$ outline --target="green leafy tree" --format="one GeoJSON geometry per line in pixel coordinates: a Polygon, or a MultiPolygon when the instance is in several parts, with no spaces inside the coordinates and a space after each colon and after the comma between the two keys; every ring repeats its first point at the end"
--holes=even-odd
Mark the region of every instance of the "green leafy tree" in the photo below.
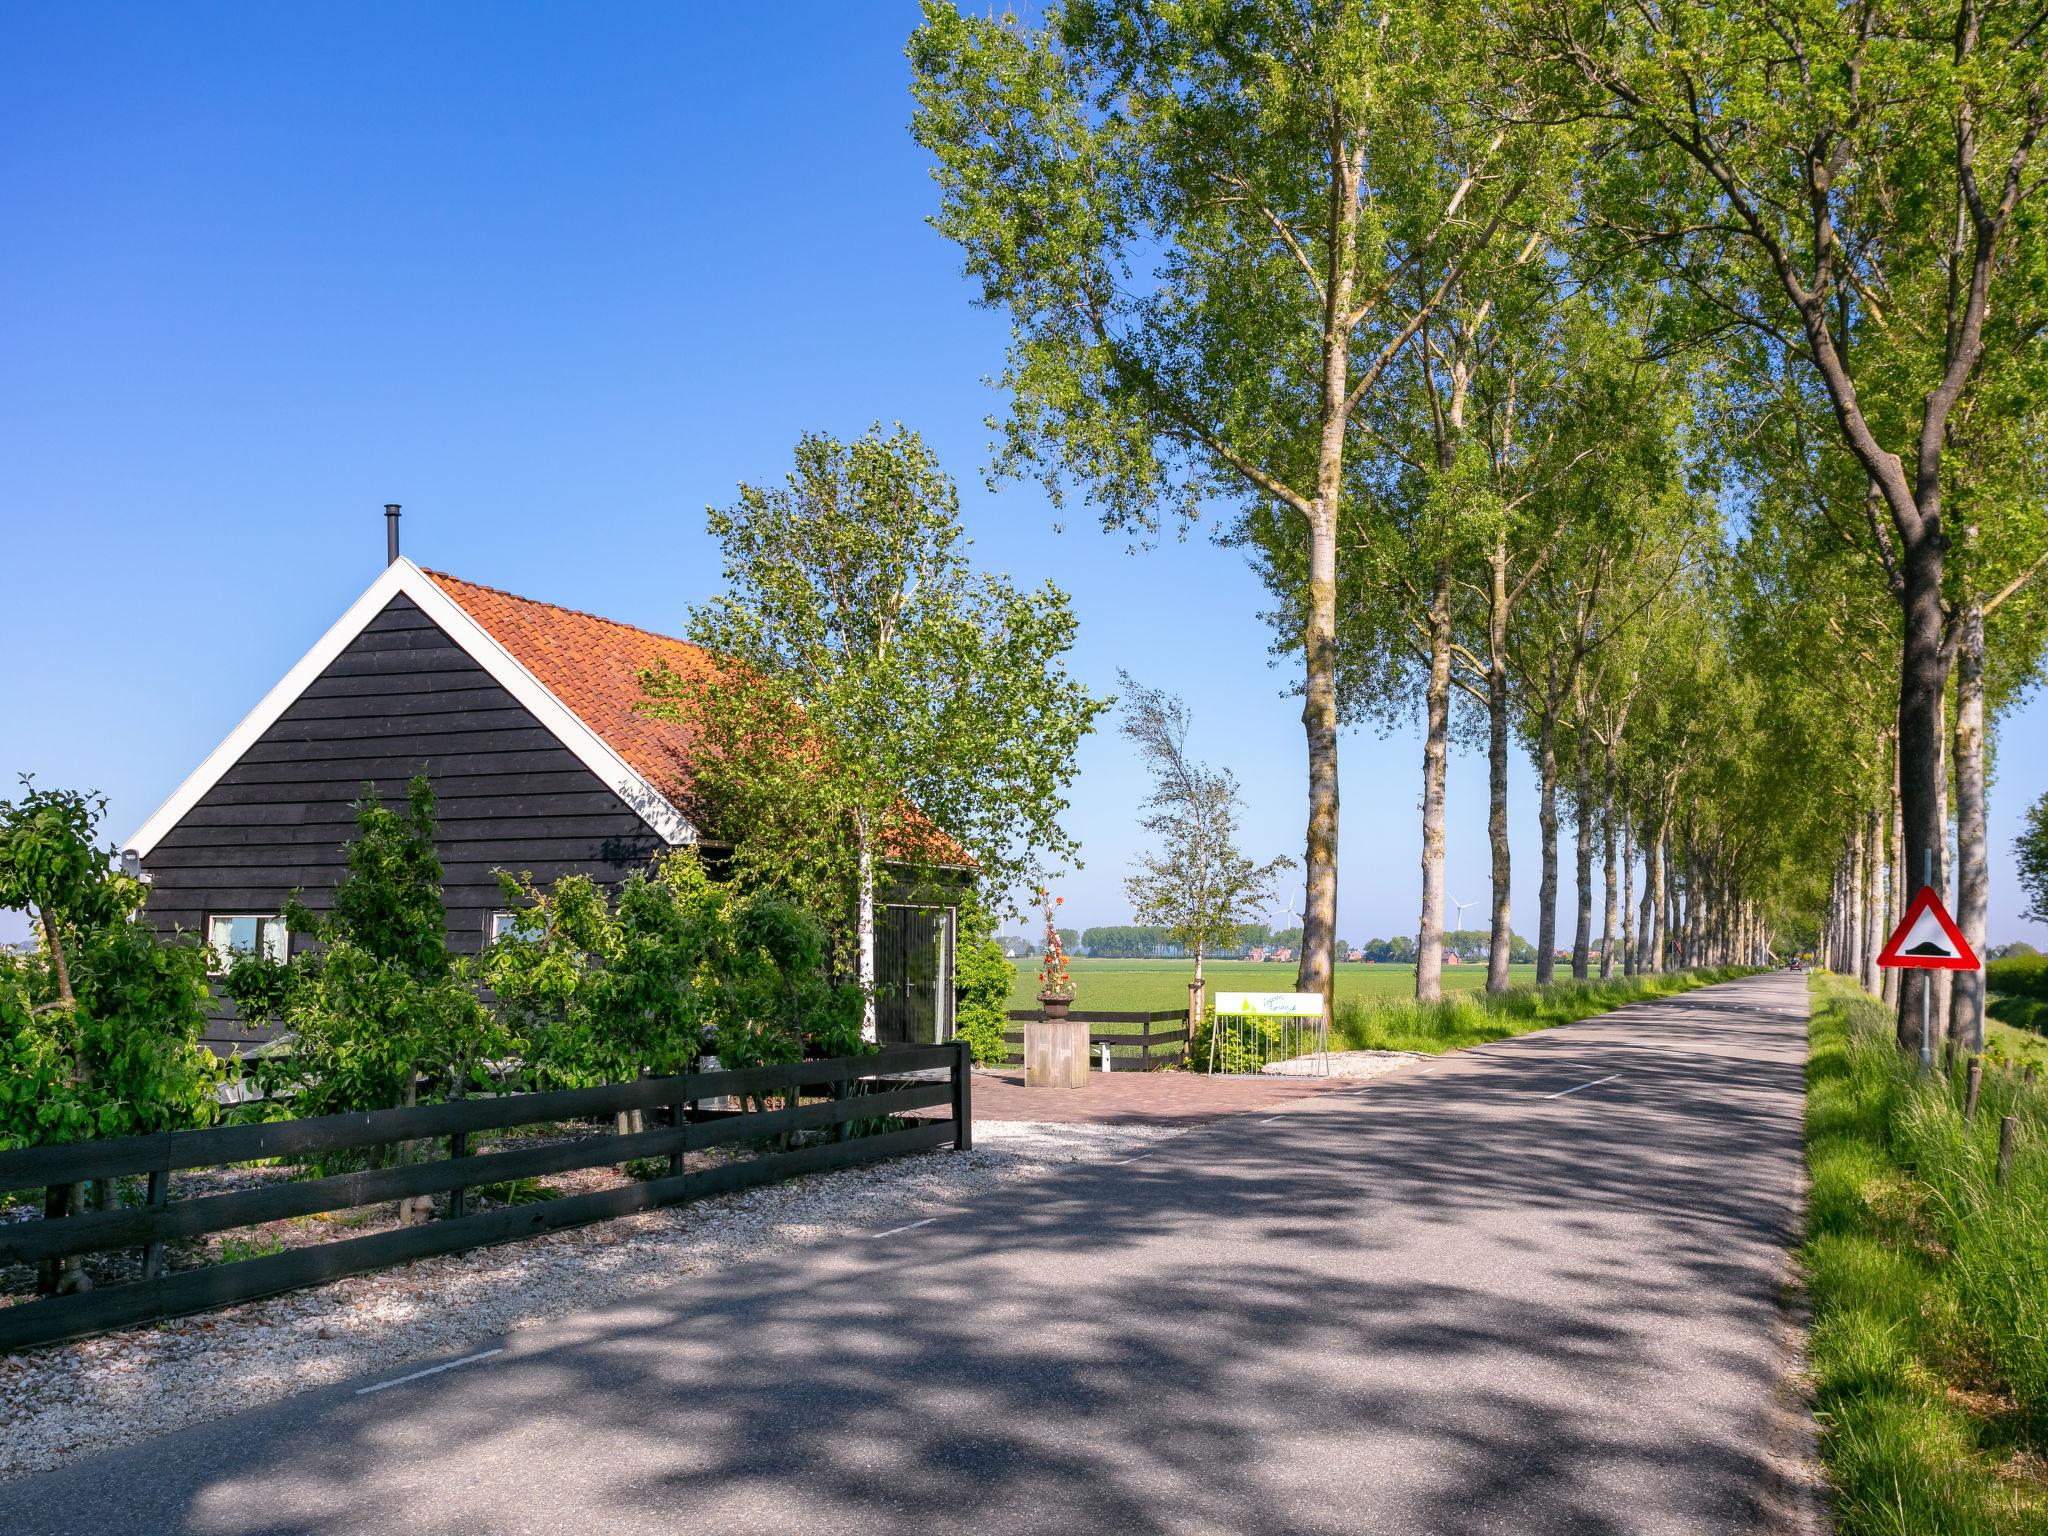
{"type": "MultiPolygon", "coordinates": [[[[1183,700],[1138,683],[1122,672],[1126,714],[1121,731],[1136,748],[1153,782],[1138,824],[1155,840],[1151,851],[1140,854],[1125,889],[1139,922],[1156,924],[1194,960],[1193,982],[1199,994],[1206,952],[1230,944],[1245,921],[1273,904],[1275,882],[1295,861],[1282,855],[1260,865],[1237,849],[1236,838],[1243,801],[1233,774],[1196,761],[1187,749],[1191,718],[1183,700]]],[[[1190,1014],[1190,1028],[1199,1016],[1198,1009],[1190,1014]]]]}
{"type": "MultiPolygon", "coordinates": [[[[1813,388],[1865,494],[1846,503],[1882,556],[1899,616],[1897,743],[1905,868],[1915,870],[1944,843],[1944,702],[1953,639],[1944,597],[1946,556],[1955,538],[1944,522],[1955,476],[1947,456],[1993,339],[1993,316],[2028,338],[2040,331],[2038,152],[2048,121],[2038,15],[2031,6],[1975,0],[1875,0],[1847,6],[1813,0],[1596,8],[1568,0],[1522,0],[1515,8],[1528,50],[1551,60],[1577,111],[1608,136],[1590,186],[1590,225],[1612,236],[1609,254],[1685,301],[1691,332],[1740,337],[1755,349],[1757,380],[1794,377],[1813,388]]],[[[1808,515],[1824,520],[1839,513],[1824,499],[1808,515]]]]}
{"type": "MultiPolygon", "coordinates": [[[[21,797],[0,803],[0,909],[25,912],[36,927],[36,949],[0,958],[0,1148],[146,1133],[207,1123],[217,1115],[216,1087],[226,1069],[201,1042],[209,999],[204,951],[188,937],[165,941],[139,916],[148,888],[118,869],[112,849],[96,842],[105,801],[75,792],[38,790],[25,778],[21,797]]],[[[80,1213],[88,1204],[85,1184],[51,1189],[45,1209],[52,1216],[80,1213]]],[[[88,1283],[76,1258],[46,1268],[38,1284],[76,1291],[88,1283]]]]}
{"type": "Polygon", "coordinates": [[[2048,923],[2048,795],[2043,795],[2026,813],[2021,833],[2014,843],[2014,853],[2020,884],[2031,906],[2023,915],[2030,921],[2048,923]]]}
{"type": "Polygon", "coordinates": [[[298,1114],[382,1109],[417,1103],[421,1097],[460,1096],[474,1086],[492,1086],[491,1065],[518,1058],[521,1044],[479,997],[477,963],[448,952],[432,786],[423,774],[410,780],[404,810],[387,807],[367,782],[355,807],[356,835],[344,846],[344,870],[325,912],[314,911],[295,893],[284,909],[288,929],[311,942],[280,963],[256,953],[237,957],[223,984],[247,1022],[273,1022],[288,1033],[287,1049],[264,1060],[258,1071],[273,1094],[288,1095],[298,1114]]]}
{"type": "Polygon", "coordinates": [[[1269,0],[1226,6],[1076,3],[1046,8],[1037,27],[928,0],[911,43],[916,139],[933,157],[942,198],[935,225],[960,246],[985,302],[1013,323],[999,472],[1039,475],[1056,497],[1078,480],[1111,525],[1146,534],[1208,500],[1233,511],[1228,535],[1299,575],[1289,645],[1300,647],[1308,769],[1306,929],[1298,986],[1328,995],[1335,928],[1338,819],[1337,530],[1349,455],[1386,371],[1515,213],[1546,135],[1520,101],[1520,61],[1488,52],[1483,7],[1457,0],[1311,9],[1269,0]]]}
{"type": "Polygon", "coordinates": [[[702,740],[697,786],[734,844],[735,877],[835,919],[849,915],[867,1038],[875,1037],[875,906],[885,864],[898,881],[975,879],[990,896],[1011,889],[1037,860],[1072,858],[1076,848],[1059,823],[1078,745],[1104,707],[1064,670],[1076,629],[1066,595],[1050,584],[1028,593],[969,564],[953,485],[915,432],[874,428],[849,444],[815,433],[798,442],[795,468],[781,486],[744,486],[734,507],[710,512],[710,529],[723,545],[728,592],[692,613],[690,635],[720,659],[717,671],[689,678],[663,667],[644,677],[650,713],[693,722],[702,740]]]}

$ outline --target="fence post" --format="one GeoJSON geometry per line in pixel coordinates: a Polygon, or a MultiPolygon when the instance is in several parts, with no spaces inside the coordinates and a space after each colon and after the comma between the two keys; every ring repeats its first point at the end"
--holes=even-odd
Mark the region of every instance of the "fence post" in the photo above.
{"type": "Polygon", "coordinates": [[[971,1080],[972,1058],[968,1042],[963,1038],[956,1040],[956,1054],[953,1066],[953,1089],[952,1110],[955,1123],[955,1150],[967,1151],[972,1149],[972,1131],[971,1080]]]}
{"type": "Polygon", "coordinates": [[[2005,1186],[2010,1178],[2014,1157],[2018,1128],[2017,1116],[2005,1115],[2001,1122],[1997,1164],[1996,1182],[2001,1187],[2005,1186]]]}
{"type": "Polygon", "coordinates": [[[686,1095],[692,1073],[685,1071],[680,1078],[686,1097],[678,1098],[670,1107],[672,1128],[683,1130],[682,1145],[671,1151],[669,1158],[669,1175],[674,1176],[684,1172],[685,1159],[687,1150],[691,1100],[686,1095]]]}
{"type": "MultiPolygon", "coordinates": [[[[447,1219],[459,1219],[467,1214],[466,1187],[458,1185],[450,1189],[447,1219]]],[[[468,1132],[456,1131],[449,1134],[449,1152],[451,1160],[468,1157],[468,1132]]]]}
{"type": "Polygon", "coordinates": [[[1973,1123],[1978,1106],[1983,1074],[1983,1057],[1974,1055],[1970,1060],[1968,1067],[1964,1116],[1966,1123],[1973,1123]]]}
{"type": "MultiPolygon", "coordinates": [[[[152,1169],[148,1175],[146,1203],[149,1208],[160,1209],[167,1205],[170,1168],[152,1169]]],[[[163,1272],[165,1245],[160,1239],[147,1243],[144,1251],[142,1278],[149,1281],[158,1278],[163,1272]]]]}

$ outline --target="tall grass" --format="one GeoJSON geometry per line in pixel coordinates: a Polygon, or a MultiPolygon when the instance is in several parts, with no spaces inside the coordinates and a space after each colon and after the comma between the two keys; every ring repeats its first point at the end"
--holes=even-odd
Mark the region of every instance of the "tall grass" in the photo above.
{"type": "Polygon", "coordinates": [[[1428,1005],[1409,999],[1340,998],[1334,1020],[1332,1049],[1413,1051],[1434,1054],[1587,1019],[1635,1002],[1667,996],[1751,973],[1747,968],[1725,967],[1661,974],[1511,988],[1502,993],[1460,992],[1428,1005]]]}
{"type": "Polygon", "coordinates": [[[1836,1496],[1836,1527],[1845,1536],[2048,1532],[2048,1170],[2048,1097],[2014,1073],[1987,1071],[1976,1123],[1962,1119],[1966,1068],[1926,1075],[1894,1045],[1892,1013],[1844,979],[1816,977],[1808,1075],[1807,1138],[1811,1185],[1805,1263],[1813,1304],[1812,1356],[1823,1456],[1836,1496]],[[2008,1113],[2020,1120],[2021,1138],[2011,1181],[2001,1189],[1995,1179],[1999,1122],[2008,1113]]]}

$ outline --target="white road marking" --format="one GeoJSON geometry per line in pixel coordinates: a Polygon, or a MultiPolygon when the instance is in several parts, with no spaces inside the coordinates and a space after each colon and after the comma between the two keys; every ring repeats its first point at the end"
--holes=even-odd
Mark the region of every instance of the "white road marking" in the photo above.
{"type": "Polygon", "coordinates": [[[878,1240],[900,1234],[935,1222],[939,1218],[926,1218],[914,1222],[874,1234],[871,1240],[878,1240]]]}
{"type": "Polygon", "coordinates": [[[1276,1123],[1285,1118],[1285,1116],[1273,1116],[1256,1123],[1260,1125],[1268,1125],[1276,1123]]]}
{"type": "Polygon", "coordinates": [[[1547,1099],[1553,1099],[1569,1095],[1600,1084],[1615,1080],[1623,1074],[1616,1073],[1543,1097],[1547,1099]]]}
{"type": "Polygon", "coordinates": [[[504,1353],[503,1348],[494,1348],[477,1354],[433,1366],[356,1390],[355,1395],[366,1395],[474,1363],[489,1359],[504,1353]]]}
{"type": "Polygon", "coordinates": [[[1121,1160],[1111,1165],[1113,1166],[1125,1166],[1140,1161],[1144,1160],[1152,1154],[1142,1154],[1138,1156],[1128,1159],[1121,1160]]]}

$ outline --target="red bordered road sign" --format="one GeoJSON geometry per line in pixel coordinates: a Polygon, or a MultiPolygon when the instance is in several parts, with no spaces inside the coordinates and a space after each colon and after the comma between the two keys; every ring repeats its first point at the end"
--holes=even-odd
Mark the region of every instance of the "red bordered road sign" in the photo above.
{"type": "Polygon", "coordinates": [[[1979,961],[1932,886],[1922,886],[1910,903],[1900,923],[1881,952],[1877,962],[1881,967],[1968,970],[1979,969],[1979,961]]]}

